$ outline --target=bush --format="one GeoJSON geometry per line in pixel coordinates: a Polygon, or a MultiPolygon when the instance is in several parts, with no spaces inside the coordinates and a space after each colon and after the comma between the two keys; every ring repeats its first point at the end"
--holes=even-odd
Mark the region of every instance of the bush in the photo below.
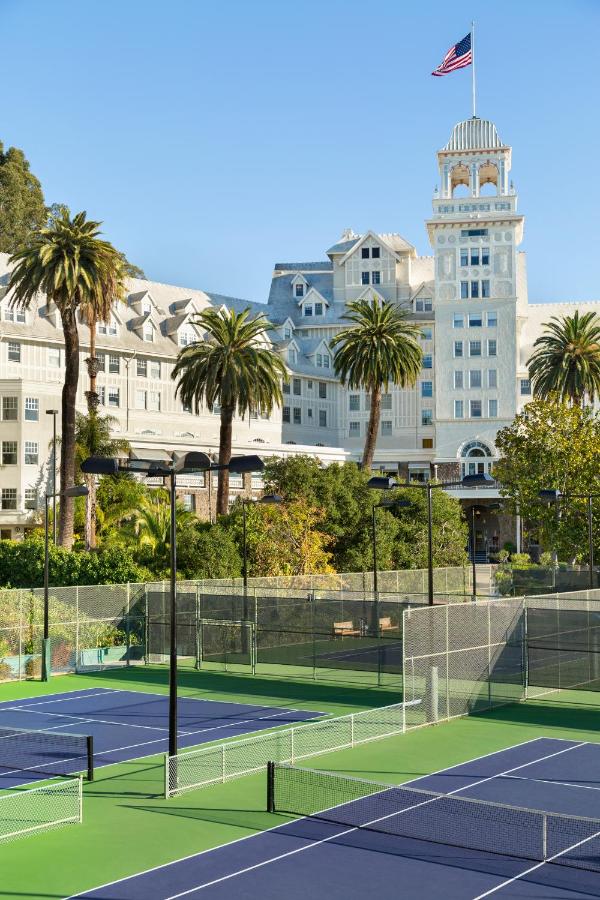
{"type": "Polygon", "coordinates": [[[528,553],[513,553],[511,559],[513,567],[522,568],[526,568],[532,565],[531,560],[528,553]]]}

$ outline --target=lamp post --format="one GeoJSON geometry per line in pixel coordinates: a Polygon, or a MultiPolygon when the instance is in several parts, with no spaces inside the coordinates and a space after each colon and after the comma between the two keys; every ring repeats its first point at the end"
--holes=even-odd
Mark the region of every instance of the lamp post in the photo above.
{"type": "Polygon", "coordinates": [[[43,625],[42,664],[41,677],[43,681],[48,681],[51,674],[51,660],[49,646],[49,500],[54,499],[54,524],[56,524],[56,518],[55,514],[57,497],[69,497],[88,496],[88,487],[81,485],[76,485],[64,491],[51,494],[45,493],[44,540],[44,565],[43,580],[44,602],[43,625]]]}
{"type": "Polygon", "coordinates": [[[434,605],[433,549],[433,509],[432,498],[433,490],[438,488],[461,487],[467,488],[472,487],[492,487],[495,483],[493,478],[487,473],[476,474],[464,476],[461,480],[449,482],[408,482],[401,484],[386,476],[374,476],[367,482],[367,486],[372,489],[387,490],[399,487],[405,488],[427,490],[427,512],[428,550],[428,605],[434,605]]]}
{"type": "Polygon", "coordinates": [[[88,474],[114,475],[120,472],[138,473],[151,477],[169,478],[170,490],[170,618],[169,685],[169,756],[177,755],[178,746],[177,737],[177,648],[176,569],[177,565],[176,548],[176,475],[197,472],[209,472],[224,469],[239,474],[264,470],[264,463],[257,455],[232,457],[228,464],[214,464],[206,453],[198,451],[191,451],[176,459],[162,461],[138,459],[130,460],[125,463],[115,458],[90,457],[81,464],[81,472],[88,474]]]}
{"type": "Polygon", "coordinates": [[[57,540],[56,498],[56,460],[57,438],[57,421],[58,409],[51,409],[46,410],[46,414],[53,416],[53,428],[52,451],[52,493],[51,495],[53,499],[53,541],[56,546],[57,540]]]}
{"type": "Polygon", "coordinates": [[[544,489],[539,491],[538,496],[540,500],[549,504],[555,504],[556,516],[557,524],[560,519],[560,504],[562,499],[582,499],[586,501],[587,532],[588,542],[588,561],[589,583],[590,588],[594,588],[594,555],[593,532],[593,500],[600,497],[600,493],[572,494],[564,494],[555,489],[544,489]]]}

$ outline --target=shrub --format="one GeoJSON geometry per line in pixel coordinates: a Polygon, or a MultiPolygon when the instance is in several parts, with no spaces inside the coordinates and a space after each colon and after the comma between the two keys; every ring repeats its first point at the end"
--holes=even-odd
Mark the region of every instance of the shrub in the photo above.
{"type": "Polygon", "coordinates": [[[513,553],[511,558],[512,566],[519,568],[525,568],[532,565],[531,560],[528,553],[513,553]]]}

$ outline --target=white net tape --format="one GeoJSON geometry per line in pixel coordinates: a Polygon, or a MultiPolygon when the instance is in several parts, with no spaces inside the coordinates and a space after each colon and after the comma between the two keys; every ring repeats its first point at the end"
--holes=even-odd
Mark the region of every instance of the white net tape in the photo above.
{"type": "MultiPolygon", "coordinates": [[[[165,758],[165,795],[169,797],[194,789],[225,781],[261,770],[270,761],[289,763],[332,751],[351,748],[356,745],[403,733],[405,704],[401,703],[260,734],[248,738],[205,747],[165,758]]],[[[410,706],[418,706],[421,701],[414,701],[410,706]]]]}
{"type": "Polygon", "coordinates": [[[39,787],[21,790],[11,793],[0,792],[0,841],[7,841],[66,825],[82,822],[82,781],[80,777],[64,781],[55,782],[39,787]]]}

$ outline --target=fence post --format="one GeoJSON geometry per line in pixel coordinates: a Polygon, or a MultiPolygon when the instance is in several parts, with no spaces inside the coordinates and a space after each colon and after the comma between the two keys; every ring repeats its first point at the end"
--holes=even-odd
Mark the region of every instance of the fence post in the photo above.
{"type": "Polygon", "coordinates": [[[200,593],[198,585],[196,585],[195,592],[196,597],[195,606],[195,648],[196,652],[195,669],[198,670],[201,668],[201,656],[200,633],[200,593]]]}
{"type": "Polygon", "coordinates": [[[79,664],[79,629],[80,625],[79,604],[79,586],[76,586],[75,590],[76,604],[76,625],[75,648],[75,671],[77,672],[79,664]]]}
{"type": "Polygon", "coordinates": [[[125,609],[126,615],[125,619],[126,631],[126,665],[130,667],[130,657],[131,653],[130,646],[131,641],[130,636],[130,613],[131,591],[131,587],[129,582],[127,582],[126,599],[126,605],[125,609]]]}
{"type": "Polygon", "coordinates": [[[144,582],[144,659],[145,665],[149,665],[149,614],[148,591],[148,584],[144,582]]]}

